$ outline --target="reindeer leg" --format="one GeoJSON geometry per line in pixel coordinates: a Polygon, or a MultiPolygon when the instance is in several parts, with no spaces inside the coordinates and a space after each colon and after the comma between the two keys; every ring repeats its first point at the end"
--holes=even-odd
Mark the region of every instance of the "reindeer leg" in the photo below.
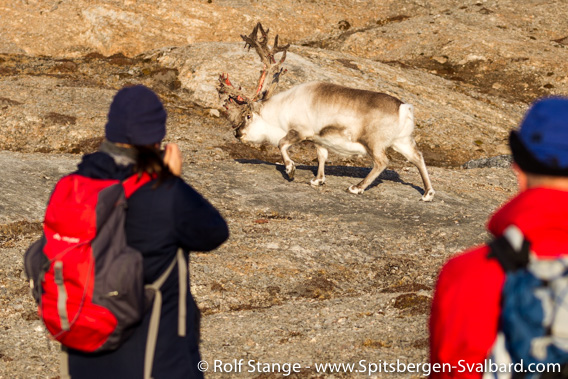
{"type": "Polygon", "coordinates": [[[318,169],[316,177],[310,181],[311,185],[316,187],[325,184],[325,177],[324,173],[325,163],[327,159],[328,155],[328,150],[322,146],[316,145],[318,161],[318,169]]]}
{"type": "Polygon", "coordinates": [[[384,150],[380,150],[379,152],[369,152],[373,159],[373,167],[371,171],[361,182],[356,185],[353,185],[348,188],[348,191],[355,194],[359,194],[363,192],[380,174],[386,167],[388,163],[388,158],[384,150]]]}
{"type": "Polygon", "coordinates": [[[292,145],[301,141],[302,140],[299,134],[296,130],[290,130],[279,142],[278,146],[282,156],[285,166],[285,171],[291,181],[294,179],[295,169],[295,164],[290,158],[288,154],[288,150],[292,145]]]}
{"type": "Polygon", "coordinates": [[[423,181],[424,187],[424,194],[421,199],[423,201],[432,201],[435,193],[431,184],[428,172],[421,152],[417,149],[415,141],[412,137],[406,137],[394,142],[392,146],[394,150],[400,153],[413,164],[417,167],[423,181]]]}

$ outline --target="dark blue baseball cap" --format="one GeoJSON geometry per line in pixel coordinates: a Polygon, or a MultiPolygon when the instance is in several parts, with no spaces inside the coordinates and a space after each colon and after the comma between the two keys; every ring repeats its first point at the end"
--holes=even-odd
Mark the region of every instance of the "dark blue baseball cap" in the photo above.
{"type": "Polygon", "coordinates": [[[137,85],[120,89],[112,101],[108,115],[108,121],[105,127],[105,131],[106,139],[111,142],[135,145],[150,145],[158,143],[165,137],[166,131],[166,121],[167,115],[162,103],[156,94],[150,89],[142,85],[137,85]]]}
{"type": "Polygon", "coordinates": [[[558,97],[552,97],[536,101],[530,108],[521,124],[519,129],[510,133],[510,144],[514,160],[523,171],[537,174],[557,176],[568,176],[568,98],[558,97]]]}

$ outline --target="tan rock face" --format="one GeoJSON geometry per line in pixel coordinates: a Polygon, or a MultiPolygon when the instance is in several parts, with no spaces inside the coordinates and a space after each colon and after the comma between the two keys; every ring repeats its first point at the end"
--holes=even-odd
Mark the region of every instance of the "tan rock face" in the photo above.
{"type": "Polygon", "coordinates": [[[122,1],[49,0],[45,1],[29,0],[1,0],[0,5],[0,33],[3,37],[0,46],[0,52],[24,52],[31,55],[79,56],[89,52],[97,52],[106,56],[118,53],[131,56],[150,50],[166,46],[181,46],[202,41],[240,41],[239,34],[248,33],[249,27],[259,21],[270,21],[270,26],[288,40],[293,41],[317,34],[326,34],[335,29],[363,26],[387,10],[383,1],[348,1],[344,0],[322,1],[248,1],[244,0],[204,1],[159,1],[155,0],[145,1],[128,0],[122,1]]]}
{"type": "Polygon", "coordinates": [[[308,0],[256,1],[252,0],[148,1],[127,0],[121,1],[20,0],[16,1],[0,0],[0,52],[65,57],[78,57],[94,52],[107,56],[119,53],[130,56],[169,46],[184,46],[201,42],[240,42],[240,34],[248,33],[256,22],[262,21],[284,40],[293,44],[336,50],[360,57],[417,68],[454,81],[471,85],[489,94],[505,97],[510,102],[521,101],[526,103],[542,95],[568,92],[566,40],[563,24],[568,13],[568,4],[560,2],[551,4],[509,0],[487,1],[420,1],[338,0],[328,1],[308,0]]]}
{"type": "Polygon", "coordinates": [[[418,7],[409,12],[400,7],[397,15],[377,21],[373,27],[365,28],[356,33],[352,32],[329,36],[325,39],[305,42],[309,45],[342,51],[350,54],[375,60],[414,67],[454,81],[473,85],[484,92],[506,98],[510,102],[520,101],[527,102],[550,93],[568,93],[566,75],[568,71],[567,54],[562,26],[568,13],[568,3],[539,4],[501,0],[488,2],[429,2],[430,6],[418,7]]]}

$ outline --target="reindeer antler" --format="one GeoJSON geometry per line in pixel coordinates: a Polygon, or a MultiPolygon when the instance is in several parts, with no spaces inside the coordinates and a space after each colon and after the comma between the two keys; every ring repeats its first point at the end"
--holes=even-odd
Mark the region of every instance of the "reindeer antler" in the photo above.
{"type": "Polygon", "coordinates": [[[245,48],[254,48],[259,56],[263,64],[255,93],[251,96],[246,95],[244,91],[240,87],[236,88],[230,81],[227,74],[221,74],[219,77],[219,84],[217,90],[223,103],[227,116],[236,129],[245,122],[245,115],[252,112],[255,101],[264,101],[270,98],[278,84],[280,75],[287,72],[280,67],[285,60],[287,51],[290,45],[278,46],[278,34],[275,38],[272,48],[268,47],[268,37],[269,29],[265,30],[259,21],[254,28],[251,34],[247,36],[240,35],[245,42],[245,48]],[[277,62],[274,55],[282,53],[281,59],[277,62]],[[272,79],[266,80],[267,77],[272,79]]]}
{"type": "Polygon", "coordinates": [[[229,79],[228,74],[224,73],[219,76],[219,85],[217,89],[220,95],[226,95],[227,100],[234,100],[237,104],[241,105],[250,102],[249,98],[244,93],[240,87],[238,89],[233,86],[229,79]]]}
{"type": "Polygon", "coordinates": [[[260,100],[267,100],[271,96],[279,81],[279,76],[286,71],[279,67],[285,61],[287,50],[291,44],[283,46],[278,46],[278,34],[275,38],[272,48],[268,48],[268,38],[269,28],[265,31],[260,22],[254,28],[252,32],[249,36],[241,35],[241,37],[245,42],[245,49],[248,45],[248,49],[254,47],[264,66],[259,78],[256,92],[253,101],[260,100]],[[282,52],[281,60],[277,63],[275,59],[275,54],[282,52]],[[265,80],[267,76],[273,78],[269,83],[265,80]],[[260,40],[258,38],[258,31],[262,34],[260,40]]]}

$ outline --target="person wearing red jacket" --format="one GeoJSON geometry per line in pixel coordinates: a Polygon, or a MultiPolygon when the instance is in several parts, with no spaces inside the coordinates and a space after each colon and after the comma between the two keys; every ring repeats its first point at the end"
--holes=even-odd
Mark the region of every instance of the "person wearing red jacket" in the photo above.
{"type": "MultiPolygon", "coordinates": [[[[518,130],[511,132],[509,141],[513,156],[513,167],[518,179],[519,193],[494,213],[488,223],[488,230],[494,237],[500,237],[509,226],[516,225],[530,243],[532,252],[540,258],[556,258],[562,255],[568,255],[568,98],[553,97],[540,100],[534,103],[527,113],[518,130]]],[[[501,293],[505,280],[505,273],[496,258],[488,257],[490,250],[487,244],[470,249],[450,259],[442,268],[437,281],[430,316],[430,364],[439,368],[431,373],[430,378],[480,378],[484,375],[479,369],[488,358],[498,333],[501,308],[501,293]]]]}

